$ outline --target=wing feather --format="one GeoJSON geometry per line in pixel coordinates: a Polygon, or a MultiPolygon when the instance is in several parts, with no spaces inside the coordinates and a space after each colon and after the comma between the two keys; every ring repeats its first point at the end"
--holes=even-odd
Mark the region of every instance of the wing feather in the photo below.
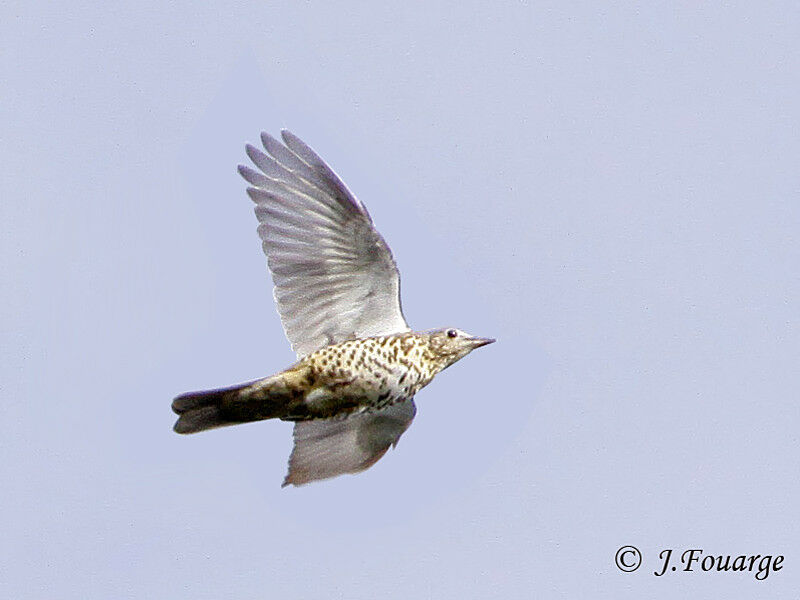
{"type": "Polygon", "coordinates": [[[366,208],[356,199],[330,167],[307,145],[287,130],[282,135],[283,143],[266,133],[260,137],[266,152],[248,144],[245,151],[257,169],[239,165],[239,173],[252,186],[246,191],[254,202],[259,234],[275,286],[275,298],[286,335],[299,357],[327,345],[355,337],[365,337],[403,332],[409,330],[401,311],[399,274],[389,248],[374,226],[366,208]]]}
{"type": "Polygon", "coordinates": [[[377,462],[391,446],[395,445],[411,423],[417,411],[413,400],[405,400],[379,410],[358,413],[342,418],[302,421],[296,422],[294,430],[294,445],[289,461],[289,468],[283,485],[301,485],[317,480],[325,479],[348,473],[355,473],[365,470],[377,462]]]}

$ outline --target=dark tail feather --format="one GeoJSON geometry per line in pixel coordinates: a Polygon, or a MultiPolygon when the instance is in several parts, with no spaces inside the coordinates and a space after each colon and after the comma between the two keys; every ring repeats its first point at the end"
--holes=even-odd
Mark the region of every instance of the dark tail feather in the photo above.
{"type": "Polygon", "coordinates": [[[291,390],[287,388],[283,377],[278,377],[275,381],[259,380],[221,389],[187,393],[176,397],[172,404],[172,410],[180,416],[174,426],[174,431],[181,434],[188,434],[230,425],[285,416],[288,407],[294,396],[291,390]]]}
{"type": "Polygon", "coordinates": [[[240,390],[251,384],[245,384],[240,386],[216,390],[186,393],[176,397],[172,403],[172,410],[180,416],[173,428],[175,432],[182,434],[189,434],[223,426],[236,424],[241,421],[230,420],[223,415],[223,406],[232,398],[238,395],[240,390]]]}

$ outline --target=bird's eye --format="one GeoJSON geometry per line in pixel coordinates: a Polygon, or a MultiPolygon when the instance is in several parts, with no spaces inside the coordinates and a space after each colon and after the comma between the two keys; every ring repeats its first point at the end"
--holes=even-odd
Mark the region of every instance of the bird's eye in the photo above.
{"type": "Polygon", "coordinates": [[[454,329],[451,329],[447,331],[447,335],[449,338],[453,338],[457,337],[458,332],[454,329]]]}

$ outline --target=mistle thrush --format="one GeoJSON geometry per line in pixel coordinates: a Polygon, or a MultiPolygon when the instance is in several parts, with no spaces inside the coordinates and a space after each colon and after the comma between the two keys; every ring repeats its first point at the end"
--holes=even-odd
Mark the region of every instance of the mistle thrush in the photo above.
{"type": "Polygon", "coordinates": [[[282,131],[283,144],[264,132],[261,137],[266,153],[248,144],[246,152],[259,171],[241,165],[238,170],[251,186],[246,190],[256,205],[258,231],[275,285],[274,294],[284,331],[299,359],[294,365],[275,375],[229,388],[183,394],[174,400],[171,407],[179,416],[173,430],[185,434],[231,425],[274,418],[294,422],[294,444],[284,485],[297,485],[367,469],[382,457],[410,425],[416,411],[413,398],[435,375],[476,349],[495,340],[471,336],[453,327],[427,332],[411,332],[402,313],[399,294],[399,274],[388,245],[374,227],[366,208],[312,149],[288,131],[282,131]]]}

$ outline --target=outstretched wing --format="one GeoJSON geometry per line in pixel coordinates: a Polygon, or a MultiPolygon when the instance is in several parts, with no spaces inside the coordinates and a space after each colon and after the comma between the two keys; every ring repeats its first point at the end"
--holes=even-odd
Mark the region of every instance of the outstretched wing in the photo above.
{"type": "Polygon", "coordinates": [[[310,148],[290,132],[282,131],[283,144],[266,133],[260,135],[266,153],[250,145],[245,146],[247,153],[259,171],[243,166],[239,167],[240,174],[252,185],[247,192],[256,204],[255,211],[260,224],[258,230],[275,285],[274,294],[285,333],[298,356],[303,356],[326,345],[355,337],[367,337],[408,331],[408,327],[401,310],[399,292],[399,274],[389,248],[374,226],[366,209],[349,191],[332,169],[310,148]]]}
{"type": "Polygon", "coordinates": [[[294,447],[289,460],[289,469],[283,485],[301,485],[317,480],[325,479],[348,473],[355,473],[365,470],[377,462],[386,452],[390,446],[396,445],[400,437],[410,425],[416,413],[416,408],[413,400],[405,400],[379,410],[363,412],[340,418],[299,421],[294,426],[294,447]]]}

